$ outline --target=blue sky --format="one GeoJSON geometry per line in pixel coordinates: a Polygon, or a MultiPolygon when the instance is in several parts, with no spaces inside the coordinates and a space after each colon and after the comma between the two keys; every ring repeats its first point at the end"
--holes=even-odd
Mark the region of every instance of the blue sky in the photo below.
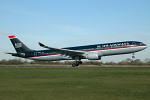
{"type": "MultiPolygon", "coordinates": [[[[4,52],[15,52],[15,51],[10,42],[8,38],[9,35],[15,35],[21,40],[28,46],[33,49],[43,49],[38,44],[39,41],[49,46],[55,47],[57,48],[75,46],[92,44],[113,42],[124,41],[132,40],[141,41],[149,45],[150,43],[150,0],[0,0],[0,34],[1,38],[0,42],[1,46],[0,51],[0,59],[11,59],[15,58],[8,55],[4,54],[4,52]]],[[[119,61],[123,60],[127,58],[131,58],[131,54],[127,55],[113,56],[103,57],[101,61],[119,61]]],[[[144,60],[145,58],[149,58],[150,53],[150,49],[148,48],[145,50],[135,54],[136,58],[139,59],[144,60]]]]}

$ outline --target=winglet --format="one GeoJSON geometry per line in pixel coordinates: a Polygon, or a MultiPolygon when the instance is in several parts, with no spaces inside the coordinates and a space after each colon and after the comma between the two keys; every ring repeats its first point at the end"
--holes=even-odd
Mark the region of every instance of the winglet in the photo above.
{"type": "Polygon", "coordinates": [[[40,46],[44,47],[45,45],[40,42],[38,42],[40,46]]]}

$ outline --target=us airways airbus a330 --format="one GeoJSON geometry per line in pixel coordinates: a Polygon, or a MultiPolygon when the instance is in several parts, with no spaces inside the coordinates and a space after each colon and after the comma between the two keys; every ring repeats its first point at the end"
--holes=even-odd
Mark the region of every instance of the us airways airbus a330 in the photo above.
{"type": "Polygon", "coordinates": [[[20,58],[25,58],[33,60],[44,61],[51,61],[68,60],[75,60],[75,63],[72,64],[73,67],[78,66],[80,65],[78,64],[82,64],[82,63],[81,59],[96,60],[100,60],[102,56],[106,56],[115,55],[125,54],[134,53],[145,49],[146,47],[147,49],[147,45],[141,42],[135,41],[126,41],[122,42],[108,43],[102,44],[88,45],[82,46],[70,47],[62,48],[60,49],[47,46],[39,42],[39,45],[44,48],[47,48],[47,50],[33,50],[29,48],[16,37],[17,36],[11,35],[13,36],[9,36],[10,39],[17,53],[8,53],[6,54],[10,54],[13,56],[22,57],[20,58]]]}

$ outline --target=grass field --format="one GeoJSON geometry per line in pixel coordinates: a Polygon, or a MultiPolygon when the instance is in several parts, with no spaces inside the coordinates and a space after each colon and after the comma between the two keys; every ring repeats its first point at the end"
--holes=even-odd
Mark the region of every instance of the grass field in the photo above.
{"type": "Polygon", "coordinates": [[[0,100],[150,100],[150,68],[36,68],[7,68],[5,69],[1,68],[0,71],[0,100]]]}

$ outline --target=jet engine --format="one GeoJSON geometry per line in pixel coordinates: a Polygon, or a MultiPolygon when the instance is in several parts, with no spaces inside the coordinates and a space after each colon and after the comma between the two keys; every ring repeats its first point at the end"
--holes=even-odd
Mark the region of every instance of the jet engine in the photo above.
{"type": "Polygon", "coordinates": [[[86,57],[88,60],[100,60],[102,58],[97,54],[99,53],[93,52],[89,52],[86,57]]]}

